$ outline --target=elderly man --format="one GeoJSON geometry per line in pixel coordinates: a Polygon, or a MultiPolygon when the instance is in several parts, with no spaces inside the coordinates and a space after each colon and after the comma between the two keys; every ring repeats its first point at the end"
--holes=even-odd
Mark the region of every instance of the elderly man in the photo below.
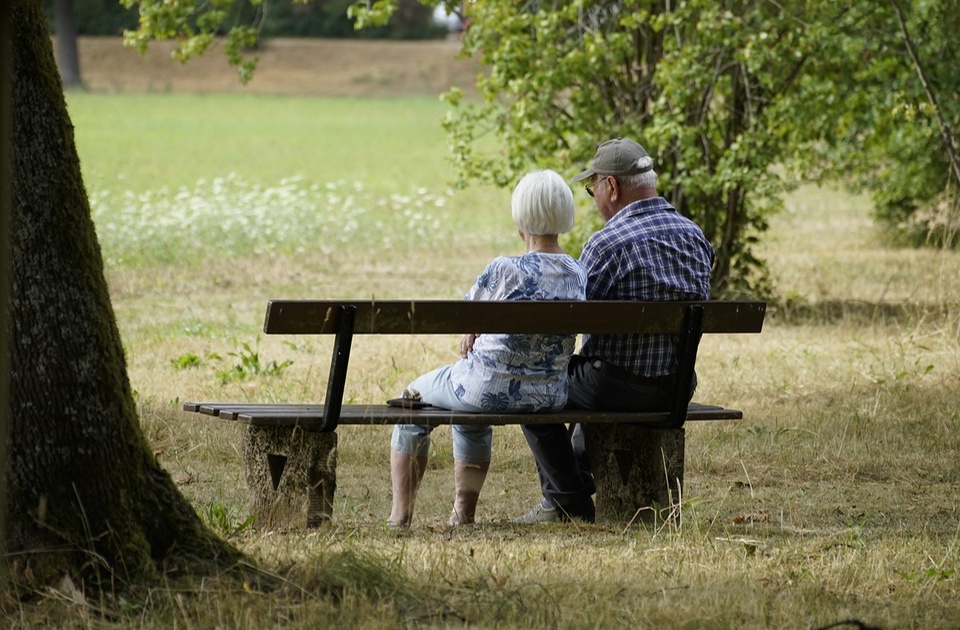
{"type": "MultiPolygon", "coordinates": [[[[605,225],[587,241],[580,258],[587,271],[587,300],[708,300],[714,250],[700,228],[658,195],[653,160],[642,146],[631,139],[617,138],[601,143],[589,168],[575,177],[573,181],[589,180],[584,189],[594,200],[605,225]]],[[[570,382],[568,406],[590,409],[651,411],[668,409],[675,387],[674,373],[677,362],[674,337],[666,335],[586,335],[579,353],[572,358],[569,368],[570,382]]],[[[522,426],[536,461],[544,499],[514,522],[529,523],[577,520],[592,522],[595,516],[593,478],[584,460],[582,435],[577,428],[572,441],[564,424],[522,426]]]]}

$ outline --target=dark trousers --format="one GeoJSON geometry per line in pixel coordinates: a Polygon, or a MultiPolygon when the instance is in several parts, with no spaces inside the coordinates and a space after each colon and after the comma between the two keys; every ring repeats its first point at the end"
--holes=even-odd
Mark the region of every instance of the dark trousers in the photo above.
{"type": "MultiPolygon", "coordinates": [[[[522,429],[535,458],[543,495],[548,501],[575,516],[593,508],[591,496],[595,493],[595,485],[588,465],[582,428],[578,424],[571,433],[564,424],[523,425],[522,429]]],[[[675,388],[671,378],[654,383],[628,383],[612,373],[613,369],[599,360],[575,355],[571,359],[568,371],[570,380],[567,408],[615,411],[657,411],[671,409],[675,388]]]]}

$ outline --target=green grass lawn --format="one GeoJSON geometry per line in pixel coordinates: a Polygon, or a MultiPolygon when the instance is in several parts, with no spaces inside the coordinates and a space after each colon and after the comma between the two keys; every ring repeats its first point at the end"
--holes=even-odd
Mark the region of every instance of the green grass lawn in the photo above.
{"type": "Polygon", "coordinates": [[[362,181],[371,189],[406,191],[413,186],[429,185],[441,190],[454,176],[445,154],[445,138],[439,122],[447,107],[436,98],[425,97],[391,100],[336,98],[282,97],[261,95],[185,94],[117,95],[70,93],[68,103],[83,161],[85,180],[91,189],[124,188],[139,192],[165,187],[193,186],[198,179],[212,179],[233,173],[251,183],[269,186],[298,173],[313,182],[362,181]]]}
{"type": "MultiPolygon", "coordinates": [[[[762,248],[785,302],[773,310],[761,335],[703,340],[698,397],[745,410],[744,422],[689,427],[682,522],[632,530],[590,525],[519,528],[508,522],[539,498],[533,461],[517,426],[496,430],[492,468],[474,529],[450,531],[444,527],[453,493],[449,433],[438,428],[412,531],[399,538],[383,526],[389,509],[388,428],[346,427],[339,432],[339,485],[333,525],[314,532],[244,530],[247,504],[237,426],[188,416],[177,409],[184,399],[319,401],[324,395],[330,340],[259,336],[265,301],[273,297],[458,297],[494,255],[521,251],[509,217],[509,193],[483,188],[454,191],[439,120],[444,106],[430,99],[361,100],[251,96],[112,96],[70,94],[69,105],[144,430],[163,464],[200,514],[274,576],[275,590],[265,593],[223,580],[182,580],[106,608],[123,611],[115,622],[54,597],[22,609],[16,624],[147,628],[482,627],[817,628],[849,618],[886,628],[957,628],[960,623],[960,260],[956,252],[890,249],[875,236],[865,199],[807,186],[790,195],[785,213],[776,218],[762,248]],[[253,355],[278,374],[223,379],[253,355]]],[[[454,339],[364,339],[355,342],[346,399],[379,403],[419,373],[454,358],[454,339]]],[[[584,214],[594,211],[585,195],[575,190],[584,214]]]]}

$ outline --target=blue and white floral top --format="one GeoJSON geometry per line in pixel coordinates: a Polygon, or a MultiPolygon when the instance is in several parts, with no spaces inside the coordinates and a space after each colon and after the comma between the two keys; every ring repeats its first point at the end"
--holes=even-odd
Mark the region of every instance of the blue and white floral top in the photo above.
{"type": "MultiPolygon", "coordinates": [[[[476,340],[472,351],[453,365],[450,379],[457,397],[467,403],[487,410],[511,413],[547,412],[561,409],[566,404],[568,387],[567,367],[575,345],[575,335],[533,334],[482,334],[476,340]]],[[[552,254],[529,252],[519,257],[498,257],[490,263],[467,294],[465,300],[585,300],[586,271],[579,261],[565,254],[552,254]]]]}

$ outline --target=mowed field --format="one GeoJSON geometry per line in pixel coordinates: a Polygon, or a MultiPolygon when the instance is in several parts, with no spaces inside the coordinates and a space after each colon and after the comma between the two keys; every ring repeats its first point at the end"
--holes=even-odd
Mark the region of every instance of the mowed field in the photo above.
{"type": "MultiPolygon", "coordinates": [[[[532,458],[517,427],[496,430],[493,463],[474,528],[445,528],[453,493],[449,430],[437,429],[412,531],[399,537],[383,525],[390,506],[389,428],[345,427],[339,433],[339,484],[333,524],[315,531],[250,529],[238,427],[180,412],[183,400],[320,401],[324,395],[331,340],[265,337],[259,332],[266,299],[323,297],[452,298],[462,295],[492,256],[520,252],[509,216],[509,192],[482,187],[455,189],[439,119],[447,111],[435,96],[451,84],[468,86],[476,70],[455,66],[456,43],[280,42],[268,46],[249,92],[239,87],[223,60],[214,54],[181,69],[159,45],[143,61],[112,39],[80,42],[89,92],[67,96],[143,428],[161,462],[205,521],[249,554],[280,586],[264,593],[225,578],[181,579],[86,607],[54,594],[8,619],[12,626],[168,628],[462,627],[823,628],[847,620],[884,628],[958,628],[960,618],[960,259],[955,251],[891,249],[875,232],[866,198],[808,185],[796,189],[762,241],[779,295],[762,334],[703,340],[698,398],[744,409],[745,421],[688,427],[686,477],[680,519],[652,527],[565,525],[520,528],[509,522],[540,498],[532,458]]],[[[382,402],[422,371],[455,359],[455,338],[357,339],[345,396],[352,402],[382,402]]],[[[575,189],[581,219],[596,210],[584,193],[575,189]]]]}

